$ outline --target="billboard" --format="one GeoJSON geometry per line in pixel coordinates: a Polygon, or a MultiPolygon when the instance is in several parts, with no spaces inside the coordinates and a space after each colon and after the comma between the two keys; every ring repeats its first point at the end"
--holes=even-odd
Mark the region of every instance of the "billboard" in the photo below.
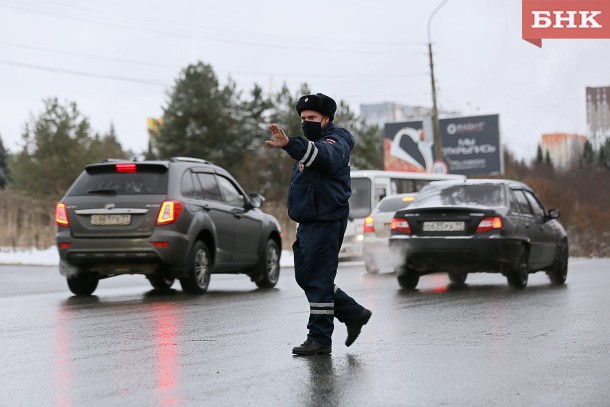
{"type": "MultiPolygon", "coordinates": [[[[439,120],[443,150],[449,173],[468,175],[490,175],[503,173],[503,166],[499,130],[499,115],[486,115],[445,119],[439,120]]],[[[434,145],[430,131],[424,131],[431,127],[420,120],[411,122],[386,123],[384,129],[384,170],[422,172],[430,172],[433,164],[436,159],[434,155],[434,145]]]]}

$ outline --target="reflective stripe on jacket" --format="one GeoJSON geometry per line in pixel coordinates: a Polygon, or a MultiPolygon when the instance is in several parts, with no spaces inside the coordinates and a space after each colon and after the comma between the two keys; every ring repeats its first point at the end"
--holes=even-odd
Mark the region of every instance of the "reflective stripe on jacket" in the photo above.
{"type": "Polygon", "coordinates": [[[349,166],[350,154],[355,144],[354,138],[350,132],[331,123],[322,129],[321,137],[313,142],[302,137],[291,137],[288,144],[284,148],[291,157],[297,160],[294,167],[288,194],[288,213],[291,219],[300,223],[304,222],[345,219],[349,214],[349,205],[348,200],[351,194],[350,168],[349,166]]]}

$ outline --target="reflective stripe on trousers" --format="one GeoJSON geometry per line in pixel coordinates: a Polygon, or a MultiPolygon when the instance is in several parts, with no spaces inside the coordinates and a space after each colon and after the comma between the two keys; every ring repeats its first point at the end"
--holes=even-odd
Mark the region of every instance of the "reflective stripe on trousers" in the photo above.
{"type": "Polygon", "coordinates": [[[363,308],[344,292],[334,285],[338,264],[338,255],[347,223],[346,220],[324,222],[300,223],[297,230],[297,238],[293,245],[293,249],[295,264],[295,278],[300,287],[304,290],[310,305],[310,315],[308,325],[309,332],[308,339],[324,345],[330,345],[333,329],[333,318],[337,317],[341,322],[348,322],[356,317],[362,312],[363,308]]]}

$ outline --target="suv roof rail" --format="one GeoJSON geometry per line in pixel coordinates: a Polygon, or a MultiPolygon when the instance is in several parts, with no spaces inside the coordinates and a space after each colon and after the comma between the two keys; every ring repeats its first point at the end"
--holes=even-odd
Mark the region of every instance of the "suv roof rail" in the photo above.
{"type": "Polygon", "coordinates": [[[202,159],[189,157],[173,157],[168,161],[173,162],[196,162],[200,163],[211,164],[207,161],[202,159]]]}
{"type": "Polygon", "coordinates": [[[98,162],[102,163],[119,162],[123,162],[130,161],[129,159],[115,158],[104,158],[106,159],[102,159],[98,162]]]}

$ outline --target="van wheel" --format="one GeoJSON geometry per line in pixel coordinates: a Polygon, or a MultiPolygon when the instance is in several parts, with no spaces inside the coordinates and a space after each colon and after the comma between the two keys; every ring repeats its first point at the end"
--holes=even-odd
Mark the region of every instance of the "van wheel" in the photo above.
{"type": "Polygon", "coordinates": [[[192,248],[187,264],[187,273],[185,277],[179,279],[182,288],[184,292],[195,294],[202,294],[206,292],[209,284],[212,264],[209,250],[206,244],[201,241],[197,241],[192,248]]]}
{"type": "Polygon", "coordinates": [[[528,256],[528,250],[524,247],[521,252],[519,260],[517,264],[513,266],[513,269],[506,275],[509,286],[513,288],[522,289],[526,287],[528,280],[529,271],[528,256]]]}
{"type": "Polygon", "coordinates": [[[419,274],[415,271],[411,269],[406,265],[397,270],[397,279],[399,284],[401,288],[410,290],[414,290],[418,284],[419,278],[419,274]]]}
{"type": "Polygon", "coordinates": [[[68,286],[71,292],[76,295],[87,296],[92,294],[96,290],[99,280],[98,274],[85,272],[84,273],[80,273],[69,276],[66,277],[68,286]]]}
{"type": "Polygon", "coordinates": [[[273,240],[271,239],[267,241],[264,254],[260,260],[258,268],[259,278],[255,283],[259,288],[274,288],[279,279],[280,269],[280,254],[278,244],[273,240]]]}
{"type": "Polygon", "coordinates": [[[166,276],[162,274],[151,275],[146,277],[153,288],[160,290],[169,290],[175,282],[175,278],[166,276]]]}

